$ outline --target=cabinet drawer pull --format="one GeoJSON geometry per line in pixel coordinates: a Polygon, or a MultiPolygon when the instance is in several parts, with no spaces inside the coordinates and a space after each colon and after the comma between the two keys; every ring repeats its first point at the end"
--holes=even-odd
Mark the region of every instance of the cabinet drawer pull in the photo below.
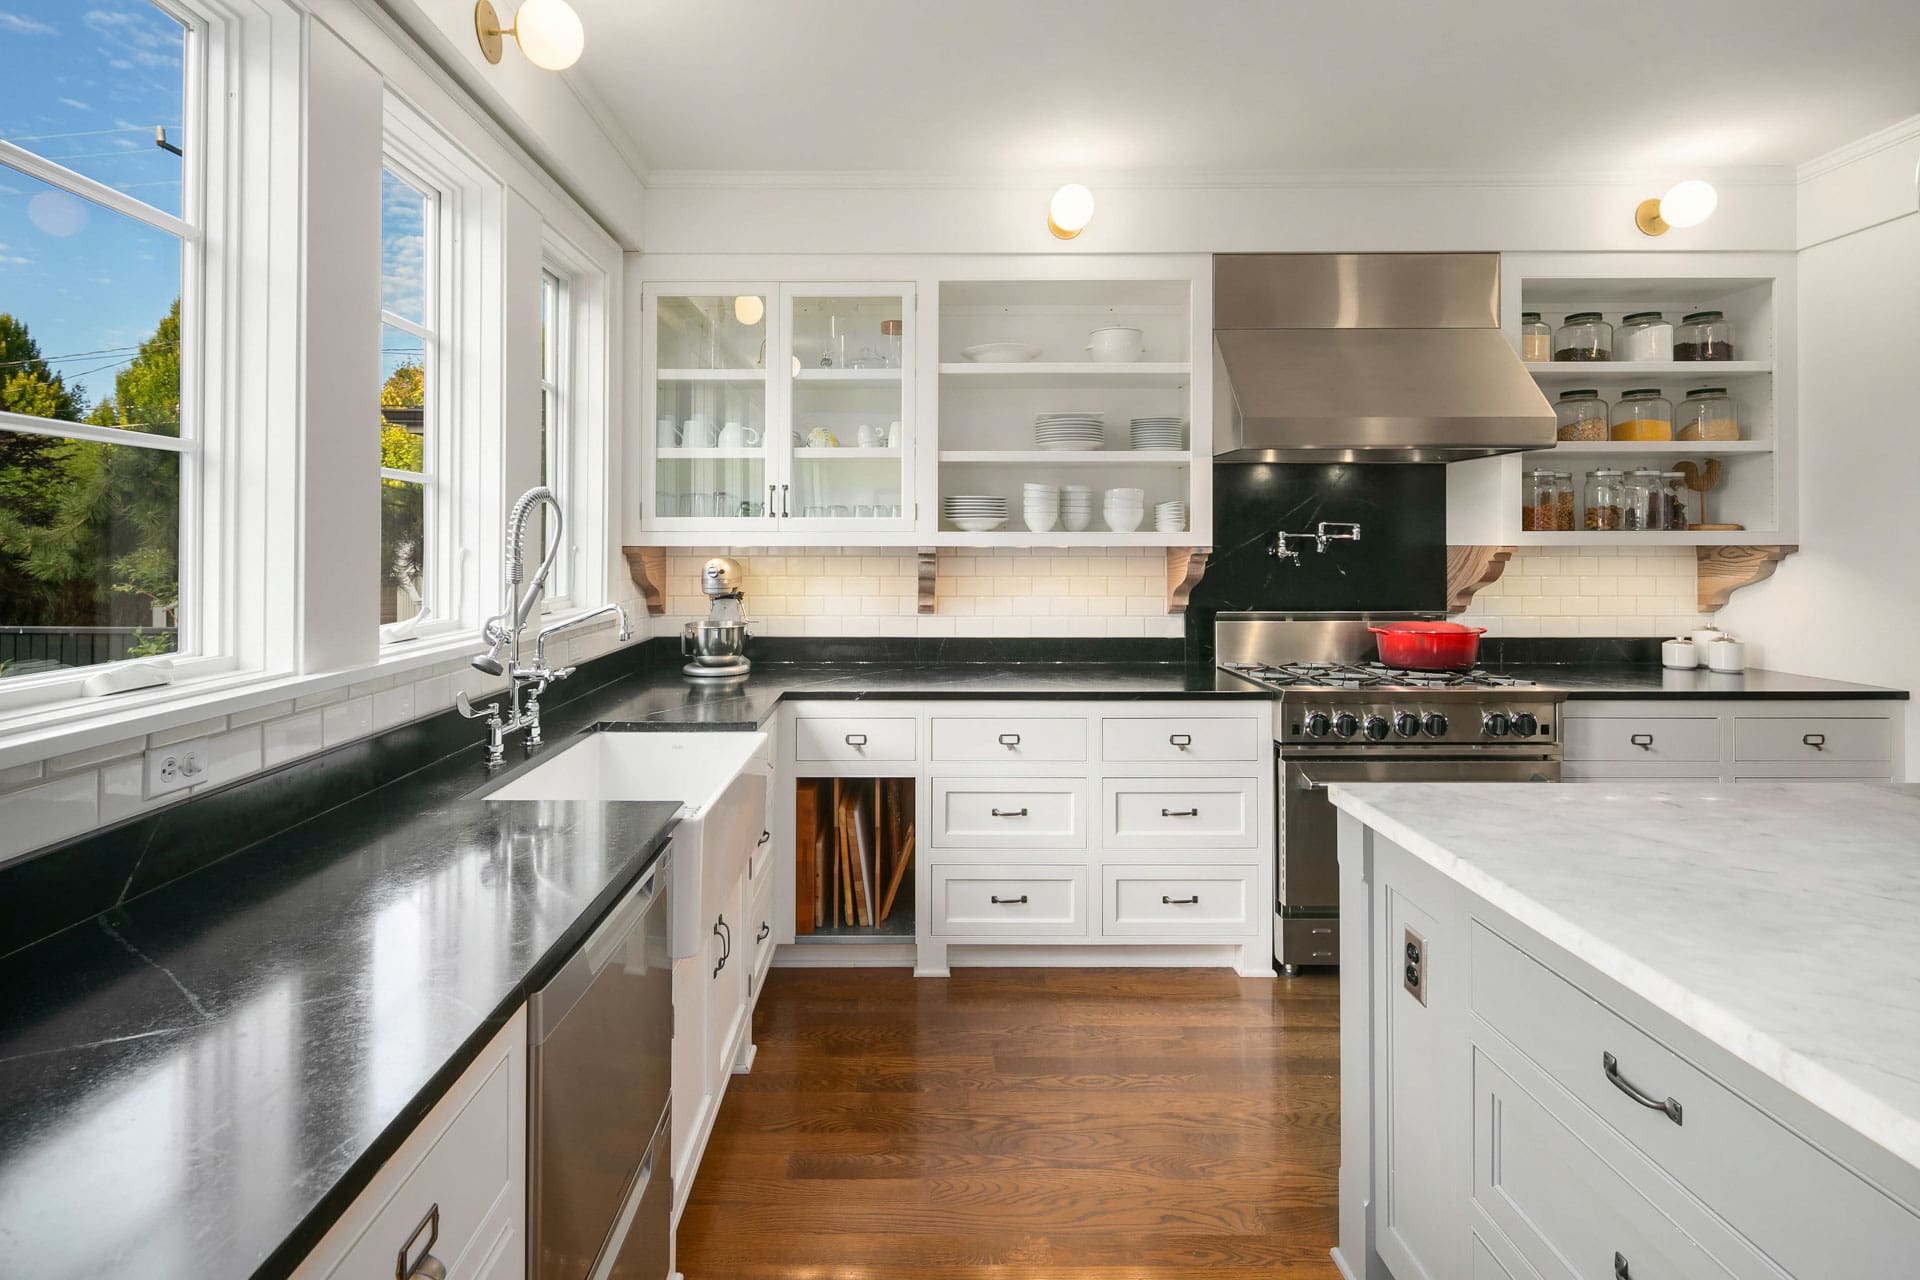
{"type": "Polygon", "coordinates": [[[990,903],[998,905],[1024,905],[1028,903],[1028,895],[1023,894],[1016,898],[1002,898],[996,895],[990,895],[990,903]]]}
{"type": "Polygon", "coordinates": [[[769,830],[764,829],[757,843],[757,847],[766,845],[771,840],[771,834],[769,830]]]}
{"type": "Polygon", "coordinates": [[[775,498],[777,485],[769,484],[769,495],[766,513],[769,519],[778,519],[779,511],[775,498]]]}
{"type": "Polygon", "coordinates": [[[770,922],[763,922],[756,933],[756,942],[763,942],[770,936],[771,930],[770,922]]]}
{"type": "Polygon", "coordinates": [[[1802,741],[1806,745],[1816,750],[1823,750],[1826,742],[1826,735],[1819,733],[1808,733],[1803,735],[1802,741]]]}
{"type": "Polygon", "coordinates": [[[1167,818],[1186,818],[1199,816],[1200,811],[1196,808],[1181,810],[1174,810],[1163,807],[1160,812],[1161,816],[1167,818]]]}
{"type": "Polygon", "coordinates": [[[1644,750],[1651,750],[1654,739],[1651,733],[1635,733],[1630,736],[1630,743],[1644,750]]]}
{"type": "Polygon", "coordinates": [[[1200,900],[1197,894],[1183,898],[1174,898],[1164,894],[1161,900],[1164,905],[1197,905],[1200,900]]]}
{"type": "Polygon", "coordinates": [[[1021,741],[1021,736],[1017,733],[1003,733],[998,736],[998,743],[1010,749],[1017,747],[1021,741]]]}
{"type": "Polygon", "coordinates": [[[1016,810],[1002,810],[996,807],[990,810],[992,816],[1007,818],[1023,818],[1029,816],[1029,808],[1023,807],[1016,810]]]}
{"type": "Polygon", "coordinates": [[[845,736],[845,744],[856,749],[861,749],[866,745],[868,740],[867,735],[860,733],[850,733],[845,736]]]}
{"type": "Polygon", "coordinates": [[[791,514],[789,505],[790,493],[790,485],[784,483],[780,485],[781,495],[781,518],[790,518],[791,514]]]}
{"type": "Polygon", "coordinates": [[[1646,1093],[1631,1083],[1620,1073],[1617,1058],[1610,1052],[1603,1052],[1603,1068],[1607,1078],[1619,1091],[1646,1108],[1663,1112],[1677,1125],[1682,1123],[1682,1106],[1672,1097],[1661,1100],[1646,1093]]]}
{"type": "Polygon", "coordinates": [[[1169,735],[1169,743],[1175,747],[1183,750],[1189,747],[1192,741],[1191,735],[1175,733],[1169,735]]]}
{"type": "Polygon", "coordinates": [[[430,1252],[437,1241],[440,1216],[439,1204],[435,1201],[399,1250],[396,1265],[395,1280],[446,1280],[447,1272],[445,1265],[430,1252]],[[410,1261],[409,1256],[415,1242],[423,1231],[429,1235],[417,1259],[410,1261]]]}
{"type": "Polygon", "coordinates": [[[713,930],[714,935],[720,937],[722,942],[722,952],[712,972],[712,977],[717,977],[724,968],[731,954],[731,931],[723,916],[716,917],[716,923],[713,930]]]}
{"type": "Polygon", "coordinates": [[[1614,1258],[1614,1274],[1615,1280],[1631,1280],[1628,1261],[1624,1257],[1624,1255],[1616,1251],[1614,1258]]]}

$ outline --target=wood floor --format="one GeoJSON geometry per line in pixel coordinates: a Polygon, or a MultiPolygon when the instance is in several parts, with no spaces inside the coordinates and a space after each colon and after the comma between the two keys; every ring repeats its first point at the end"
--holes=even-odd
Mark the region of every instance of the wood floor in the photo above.
{"type": "Polygon", "coordinates": [[[679,1266],[689,1280],[862,1280],[904,1276],[937,1280],[1247,1280],[1272,1274],[1335,1278],[1338,1081],[1337,978],[1324,974],[1255,982],[1218,970],[957,970],[951,979],[914,980],[906,970],[774,970],[756,1011],[754,1070],[732,1080],[679,1231],[679,1266]]]}

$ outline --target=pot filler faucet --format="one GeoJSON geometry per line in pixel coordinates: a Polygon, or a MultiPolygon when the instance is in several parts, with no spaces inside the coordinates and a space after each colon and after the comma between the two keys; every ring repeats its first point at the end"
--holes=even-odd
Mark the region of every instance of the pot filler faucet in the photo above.
{"type": "Polygon", "coordinates": [[[544,653],[548,637],[611,614],[619,619],[618,639],[625,643],[632,635],[629,617],[622,606],[613,604],[543,628],[537,633],[530,665],[521,663],[521,633],[545,592],[547,580],[563,544],[564,518],[559,502],[549,487],[539,486],[526,491],[514,504],[507,523],[504,557],[504,610],[484,623],[480,634],[487,651],[470,659],[472,667],[490,676],[507,676],[508,711],[503,717],[498,701],[474,709],[464,690],[455,696],[456,708],[467,718],[485,718],[488,730],[487,768],[495,768],[503,764],[506,735],[526,728],[525,748],[530,752],[542,743],[539,700],[550,683],[571,676],[575,667],[551,668],[544,653]],[[553,509],[554,525],[546,555],[523,592],[516,594],[523,578],[522,547],[526,526],[535,509],[543,504],[553,509]]]}
{"type": "Polygon", "coordinates": [[[1314,533],[1294,533],[1281,531],[1276,534],[1274,543],[1268,547],[1269,554],[1278,557],[1284,562],[1291,561],[1297,566],[1300,560],[1300,552],[1291,545],[1291,541],[1313,541],[1317,552],[1324,555],[1330,542],[1340,540],[1360,541],[1362,527],[1355,522],[1319,522],[1314,533]]]}

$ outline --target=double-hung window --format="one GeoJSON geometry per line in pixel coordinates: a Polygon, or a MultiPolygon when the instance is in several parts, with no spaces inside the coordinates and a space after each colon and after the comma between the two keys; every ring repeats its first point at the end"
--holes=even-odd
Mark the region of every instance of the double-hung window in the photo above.
{"type": "Polygon", "coordinates": [[[71,669],[143,655],[214,653],[219,644],[214,592],[200,568],[201,532],[195,514],[210,501],[198,378],[203,363],[205,82],[207,28],[190,14],[143,0],[14,0],[0,17],[0,266],[0,689],[55,688],[71,669]]]}
{"type": "Polygon", "coordinates": [[[445,425],[436,382],[442,370],[438,268],[436,249],[440,216],[438,192],[390,158],[381,171],[381,376],[379,418],[381,469],[380,620],[385,638],[402,639],[434,614],[432,595],[442,557],[436,520],[443,497],[437,485],[436,449],[445,425]]]}
{"type": "MultiPolygon", "coordinates": [[[[568,279],[551,263],[542,266],[540,289],[541,324],[540,419],[540,483],[552,489],[565,509],[577,519],[582,515],[572,504],[571,396],[571,293],[568,279]]],[[[550,608],[563,608],[572,602],[572,555],[566,548],[556,560],[547,598],[550,608]]],[[[541,554],[544,558],[547,526],[543,524],[541,554]]]]}

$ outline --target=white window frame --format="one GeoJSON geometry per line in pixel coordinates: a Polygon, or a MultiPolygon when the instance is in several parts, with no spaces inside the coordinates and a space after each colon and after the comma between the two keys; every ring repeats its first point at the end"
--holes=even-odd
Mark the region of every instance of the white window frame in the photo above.
{"type": "Polygon", "coordinates": [[[611,289],[605,269],[551,225],[542,226],[540,269],[564,282],[564,314],[559,385],[564,437],[559,460],[548,458],[549,475],[562,478],[557,490],[566,511],[565,593],[550,601],[546,611],[557,614],[597,607],[614,598],[609,570],[616,545],[620,479],[612,450],[614,401],[610,369],[611,289]]]}
{"type": "MultiPolygon", "coordinates": [[[[181,247],[180,427],[175,437],[48,420],[0,410],[0,430],[176,453],[179,459],[176,637],[171,663],[175,680],[232,671],[239,642],[236,589],[221,522],[237,480],[221,464],[231,451],[232,429],[225,422],[231,326],[225,317],[209,315],[209,299],[229,300],[230,271],[219,248],[235,239],[226,229],[240,141],[236,118],[241,79],[235,27],[242,11],[222,4],[150,0],[154,8],[183,27],[181,214],[175,216],[9,142],[0,141],[0,163],[90,203],[177,237],[181,247]]],[[[120,663],[104,663],[0,680],[0,716],[74,698],[85,680],[120,663]]]]}
{"type": "MultiPolygon", "coordinates": [[[[572,276],[563,265],[542,254],[540,292],[544,336],[539,384],[543,420],[542,463],[547,485],[553,489],[565,511],[573,508],[574,481],[572,428],[573,328],[572,276]]],[[[568,542],[555,564],[554,581],[550,582],[545,608],[547,612],[564,612],[572,607],[578,568],[578,538],[571,526],[562,534],[568,542]]]]}
{"type": "MultiPolygon", "coordinates": [[[[447,374],[447,361],[440,333],[447,309],[442,290],[441,246],[445,240],[443,198],[440,188],[390,151],[382,155],[382,183],[389,172],[423,197],[422,226],[424,242],[421,321],[415,321],[381,306],[379,324],[401,331],[421,342],[423,369],[422,431],[424,444],[421,472],[381,466],[379,478],[420,485],[423,495],[423,567],[427,588],[422,600],[428,608],[427,623],[448,618],[453,597],[452,566],[441,518],[446,496],[448,425],[443,409],[447,399],[442,383],[447,374]]],[[[428,627],[415,627],[410,616],[381,627],[382,640],[397,634],[409,639],[428,627]]],[[[382,591],[392,589],[383,579],[382,591]]]]}

